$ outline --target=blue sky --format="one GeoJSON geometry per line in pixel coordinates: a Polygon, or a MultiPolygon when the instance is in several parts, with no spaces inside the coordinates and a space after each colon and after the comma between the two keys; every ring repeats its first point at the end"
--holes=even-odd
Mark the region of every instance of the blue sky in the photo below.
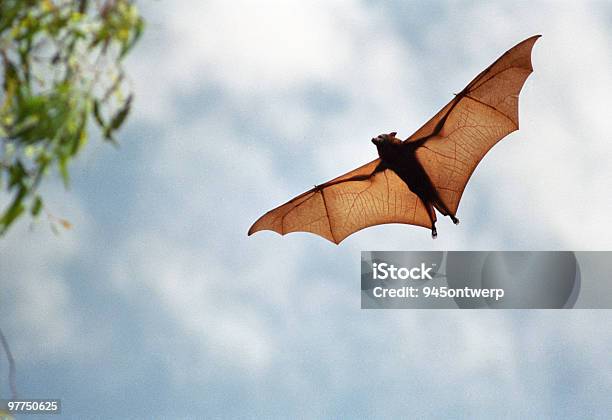
{"type": "Polygon", "coordinates": [[[50,211],[73,222],[74,228],[55,237],[45,221],[20,223],[0,244],[0,319],[18,363],[18,389],[23,396],[63,399],[64,418],[137,418],[395,416],[606,418],[612,408],[611,311],[360,311],[360,250],[599,250],[612,248],[610,223],[612,168],[611,121],[607,104],[612,85],[612,5],[608,2],[560,2],[246,1],[141,1],[149,25],[143,39],[127,63],[137,100],[128,125],[121,131],[119,151],[94,138],[72,170],[73,182],[68,192],[56,181],[45,185],[50,211]],[[440,221],[435,242],[424,228],[390,225],[363,230],[337,246],[310,234],[281,236],[268,232],[246,237],[249,226],[262,213],[311,187],[372,159],[376,154],[369,138],[391,130],[406,138],[479,72],[514,44],[536,33],[543,35],[533,50],[534,71],[521,93],[519,130],[497,145],[478,167],[461,201],[458,228],[447,220],[440,221]]]}

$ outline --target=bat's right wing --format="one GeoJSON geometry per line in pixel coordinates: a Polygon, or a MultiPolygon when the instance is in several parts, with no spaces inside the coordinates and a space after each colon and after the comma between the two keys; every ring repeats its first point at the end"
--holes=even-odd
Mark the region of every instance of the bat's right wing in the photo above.
{"type": "Polygon", "coordinates": [[[445,205],[453,215],[456,213],[462,194],[475,168],[493,146],[508,134],[518,129],[519,111],[518,106],[519,94],[526,80],[533,70],[531,59],[531,52],[535,43],[540,36],[536,35],[525,40],[509,50],[468,84],[464,89],[429,121],[406,140],[406,142],[421,141],[425,140],[423,146],[416,151],[417,157],[430,177],[445,205]]]}
{"type": "Polygon", "coordinates": [[[392,170],[386,169],[375,171],[380,163],[380,158],[371,162],[304,193],[284,204],[268,212],[255,222],[248,232],[249,235],[261,230],[272,230],[282,235],[292,232],[311,232],[337,244],[351,234],[370,226],[391,223],[400,223],[416,225],[431,228],[431,222],[422,202],[392,170]]]}

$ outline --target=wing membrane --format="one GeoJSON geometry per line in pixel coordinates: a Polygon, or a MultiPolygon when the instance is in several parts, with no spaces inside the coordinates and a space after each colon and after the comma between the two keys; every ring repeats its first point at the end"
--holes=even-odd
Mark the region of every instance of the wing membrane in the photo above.
{"type": "Polygon", "coordinates": [[[508,51],[467,85],[461,92],[429,121],[405,141],[410,142],[429,137],[417,151],[417,157],[429,175],[440,196],[449,210],[455,214],[467,183],[478,164],[492,147],[508,134],[518,129],[518,98],[525,81],[532,72],[531,51],[539,35],[525,40],[508,51]]]}
{"type": "Polygon", "coordinates": [[[373,173],[380,163],[380,158],[371,162],[304,193],[265,214],[249,229],[249,235],[261,230],[272,230],[282,235],[292,232],[301,231],[314,233],[337,244],[351,234],[367,227],[387,223],[401,223],[417,225],[430,228],[431,224],[422,202],[393,171],[386,169],[373,173]]]}

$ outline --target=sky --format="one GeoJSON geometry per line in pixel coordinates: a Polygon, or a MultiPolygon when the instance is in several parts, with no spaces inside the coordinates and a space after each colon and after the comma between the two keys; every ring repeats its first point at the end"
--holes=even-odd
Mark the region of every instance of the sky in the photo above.
{"type": "MultiPolygon", "coordinates": [[[[21,221],[0,243],[0,324],[16,356],[18,392],[25,398],[62,398],[63,418],[105,418],[300,417],[607,418],[611,410],[612,372],[612,312],[603,310],[534,311],[360,310],[360,250],[611,250],[612,121],[607,100],[612,88],[612,2],[502,2],[310,1],[140,1],[140,8],[147,21],[147,32],[126,63],[135,95],[133,112],[118,137],[121,145],[117,150],[95,137],[71,168],[72,184],[67,191],[56,178],[44,185],[49,211],[72,222],[73,228],[55,235],[44,218],[37,222],[21,221]],[[377,157],[370,138],[394,130],[402,139],[409,136],[482,70],[512,46],[533,34],[543,34],[533,49],[533,72],[520,94],[520,128],[494,147],[477,168],[462,198],[459,227],[440,219],[436,241],[427,230],[412,226],[388,225],[362,230],[337,246],[311,234],[246,233],[251,224],[265,212],[299,193],[377,157]]],[[[0,396],[8,396],[6,363],[0,362],[0,396]]]]}

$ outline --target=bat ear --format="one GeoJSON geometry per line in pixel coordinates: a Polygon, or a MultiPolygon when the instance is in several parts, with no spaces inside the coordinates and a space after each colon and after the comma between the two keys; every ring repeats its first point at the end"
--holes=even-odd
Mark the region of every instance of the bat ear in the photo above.
{"type": "Polygon", "coordinates": [[[394,137],[396,136],[397,132],[393,132],[389,133],[389,136],[394,137]]]}

